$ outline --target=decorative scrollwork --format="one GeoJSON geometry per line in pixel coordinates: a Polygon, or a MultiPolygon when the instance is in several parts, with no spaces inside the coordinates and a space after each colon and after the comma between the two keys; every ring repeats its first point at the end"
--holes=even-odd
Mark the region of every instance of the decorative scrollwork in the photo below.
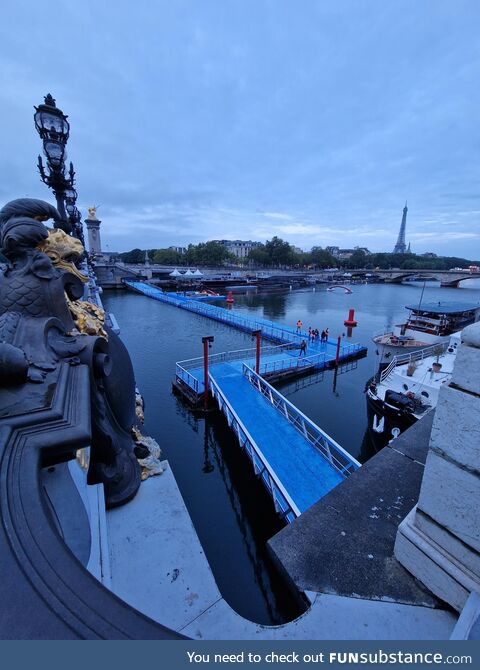
{"type": "MultiPolygon", "coordinates": [[[[59,219],[58,211],[43,200],[19,199],[9,203],[0,210],[0,247],[8,262],[7,270],[0,276],[0,421],[14,421],[19,412],[33,414],[47,407],[56,393],[65,368],[83,367],[83,377],[89,385],[81,391],[82,406],[77,409],[83,422],[85,411],[91,430],[91,455],[88,483],[103,483],[106,503],[109,507],[123,504],[134,496],[140,484],[140,469],[134,450],[138,447],[130,434],[135,421],[135,382],[128,352],[117,336],[106,328],[104,311],[89,302],[83,301],[84,283],[89,279],[79,272],[74,264],[83,254],[82,244],[60,230],[48,231],[43,222],[50,218],[59,219]]],[[[67,444],[61,454],[62,459],[71,457],[67,444]]],[[[48,438],[43,438],[44,450],[48,452],[48,438]]],[[[45,456],[45,460],[59,458],[57,449],[55,456],[45,456]]],[[[72,451],[75,442],[72,426],[72,451]]]]}

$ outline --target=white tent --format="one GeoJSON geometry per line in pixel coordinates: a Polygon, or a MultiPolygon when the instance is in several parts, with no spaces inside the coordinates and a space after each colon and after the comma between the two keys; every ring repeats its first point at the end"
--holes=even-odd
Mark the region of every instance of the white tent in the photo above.
{"type": "Polygon", "coordinates": [[[170,274],[169,272],[169,276],[173,277],[177,277],[181,276],[181,274],[176,267],[170,274]]]}
{"type": "Polygon", "coordinates": [[[190,270],[192,269],[188,268],[187,271],[181,276],[189,278],[194,276],[194,273],[190,270]]]}
{"type": "Polygon", "coordinates": [[[193,276],[198,277],[203,277],[203,273],[197,268],[193,274],[193,276]]]}

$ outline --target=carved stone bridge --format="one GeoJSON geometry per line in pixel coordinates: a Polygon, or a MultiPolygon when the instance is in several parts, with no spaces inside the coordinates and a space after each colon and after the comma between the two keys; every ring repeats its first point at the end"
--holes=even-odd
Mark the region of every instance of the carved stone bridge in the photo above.
{"type": "MultiPolygon", "coordinates": [[[[95,269],[98,283],[102,286],[108,288],[123,288],[122,280],[126,278],[136,278],[146,280],[154,278],[167,279],[174,266],[150,264],[126,264],[118,261],[96,260],[95,269]]],[[[468,279],[480,278],[480,272],[446,270],[446,271],[439,270],[417,269],[405,270],[397,269],[373,271],[369,269],[356,269],[349,271],[356,276],[365,276],[374,273],[388,283],[400,283],[407,278],[419,275],[439,280],[441,287],[458,287],[459,283],[468,279]]],[[[291,272],[292,276],[297,275],[308,276],[311,272],[301,272],[297,270],[291,272]]],[[[343,277],[343,270],[339,270],[336,274],[331,273],[331,278],[343,277]]],[[[226,272],[228,268],[217,268],[218,272],[226,272]]],[[[275,275],[275,269],[270,272],[275,275]]],[[[287,272],[283,270],[283,275],[287,272]]]]}
{"type": "MultiPolygon", "coordinates": [[[[448,271],[434,270],[424,270],[420,269],[410,270],[405,270],[394,269],[390,270],[383,270],[376,272],[378,276],[385,279],[386,283],[400,283],[409,277],[413,277],[419,275],[440,281],[441,287],[458,287],[459,283],[465,280],[470,279],[480,278],[480,272],[460,271],[446,270],[448,271]]],[[[369,273],[369,270],[355,271],[356,275],[362,273],[369,273]]]]}

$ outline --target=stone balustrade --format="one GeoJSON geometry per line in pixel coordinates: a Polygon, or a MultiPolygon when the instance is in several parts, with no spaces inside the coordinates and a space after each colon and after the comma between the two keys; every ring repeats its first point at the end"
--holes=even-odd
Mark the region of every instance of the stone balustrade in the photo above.
{"type": "Polygon", "coordinates": [[[465,328],[462,335],[462,344],[457,356],[451,383],[440,391],[418,504],[399,526],[395,547],[395,555],[404,566],[436,595],[458,610],[462,609],[471,592],[480,591],[480,322],[465,328]]]}

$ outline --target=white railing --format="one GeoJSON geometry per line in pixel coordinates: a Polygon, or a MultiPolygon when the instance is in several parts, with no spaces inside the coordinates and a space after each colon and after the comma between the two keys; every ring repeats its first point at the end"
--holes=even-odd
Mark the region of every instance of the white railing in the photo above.
{"type": "Polygon", "coordinates": [[[285,359],[270,361],[260,361],[260,370],[261,374],[269,374],[286,370],[315,367],[321,363],[324,365],[326,358],[326,352],[313,355],[293,357],[291,356],[285,359]]]}
{"type": "Polygon", "coordinates": [[[421,361],[427,357],[444,354],[449,345],[449,342],[442,342],[410,353],[400,354],[394,357],[387,367],[380,373],[380,383],[386,380],[397,366],[403,366],[412,362],[421,361]]]}
{"type": "MultiPolygon", "coordinates": [[[[253,319],[236,314],[226,309],[191,299],[168,296],[159,289],[148,284],[132,280],[124,280],[125,284],[146,295],[155,299],[187,310],[233,326],[250,333],[260,329],[262,337],[289,344],[300,344],[302,340],[308,341],[308,334],[303,332],[298,333],[292,328],[276,324],[265,320],[253,319]]],[[[361,350],[361,344],[341,344],[341,357],[352,355],[361,350]]],[[[325,346],[337,346],[335,340],[329,340],[325,346]]]]}
{"type": "MultiPolygon", "coordinates": [[[[260,366],[260,374],[265,375],[270,375],[283,372],[302,369],[313,368],[320,364],[325,367],[326,352],[309,356],[289,356],[285,358],[273,360],[269,360],[261,359],[260,366]]],[[[181,379],[197,393],[204,390],[203,382],[192,374],[194,370],[199,371],[203,370],[204,361],[202,356],[198,358],[185,360],[176,363],[176,376],[181,379]]],[[[209,366],[225,362],[236,360],[253,360],[255,356],[255,349],[248,349],[229,352],[225,352],[209,356],[209,366]]],[[[289,349],[293,345],[281,345],[278,347],[267,347],[266,350],[273,350],[273,354],[280,348],[289,349]]]]}
{"type": "Polygon", "coordinates": [[[305,437],[343,477],[346,477],[360,467],[360,463],[338,444],[331,437],[315,424],[273,387],[247,365],[243,364],[243,374],[248,380],[282,415],[288,421],[305,437]]]}
{"type": "Polygon", "coordinates": [[[176,377],[180,379],[184,382],[197,393],[199,392],[199,380],[191,374],[183,367],[178,363],[176,365],[176,377]]]}
{"type": "Polygon", "coordinates": [[[219,407],[226,417],[229,425],[236,434],[240,445],[246,452],[254,466],[255,472],[263,481],[273,498],[277,509],[288,522],[293,521],[295,517],[300,516],[300,511],[295,503],[274,472],[259,446],[253,438],[224,394],[216,382],[210,374],[209,377],[209,385],[213,398],[217,400],[219,407]],[[257,466],[261,463],[261,469],[257,466]]]}
{"type": "MultiPolygon", "coordinates": [[[[244,359],[255,358],[256,354],[256,348],[248,348],[244,349],[228,351],[209,355],[209,365],[244,359]]],[[[290,343],[278,345],[261,347],[260,356],[270,355],[293,349],[298,349],[298,345],[290,343]]],[[[197,369],[203,366],[203,356],[181,361],[176,363],[186,369],[197,369]]]]}

